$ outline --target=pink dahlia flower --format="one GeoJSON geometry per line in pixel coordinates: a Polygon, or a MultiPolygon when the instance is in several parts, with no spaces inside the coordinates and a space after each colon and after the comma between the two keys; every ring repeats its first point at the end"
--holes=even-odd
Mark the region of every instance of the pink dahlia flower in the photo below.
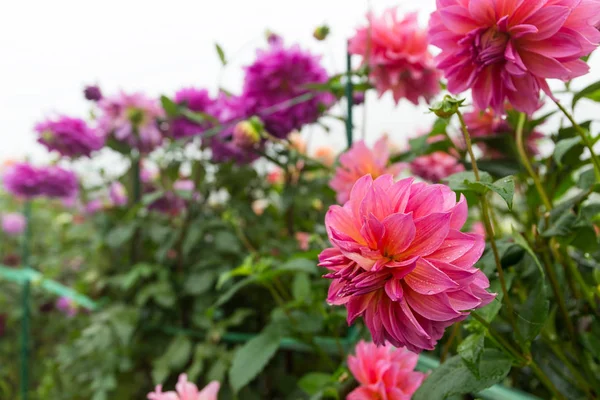
{"type": "Polygon", "coordinates": [[[78,181],[76,175],[72,172],[57,166],[35,167],[26,163],[18,163],[10,167],[3,176],[4,186],[7,191],[12,194],[19,197],[30,198],[38,196],[45,196],[53,198],[69,199],[74,197],[78,191],[78,181]]]}
{"type": "Polygon", "coordinates": [[[39,135],[38,142],[42,144],[51,151],[56,151],[61,155],[69,157],[90,156],[92,152],[101,149],[104,144],[104,139],[96,133],[96,131],[90,128],[84,120],[65,116],[61,116],[53,120],[47,120],[37,124],[34,128],[39,135]]]}
{"type": "Polygon", "coordinates": [[[130,94],[122,92],[118,96],[104,98],[98,102],[101,112],[98,121],[98,129],[106,139],[111,138],[118,142],[137,149],[143,153],[149,153],[162,143],[163,135],[159,128],[157,120],[165,115],[158,101],[139,93],[130,94]]]}
{"type": "Polygon", "coordinates": [[[8,167],[3,175],[3,179],[4,187],[8,193],[18,197],[29,198],[35,197],[41,195],[41,180],[39,172],[37,168],[27,163],[16,163],[8,167]]]}
{"type": "Polygon", "coordinates": [[[410,164],[411,173],[428,181],[438,183],[443,179],[455,173],[464,171],[464,167],[457,159],[457,158],[443,151],[438,151],[433,153],[421,156],[414,159],[410,164]]]}
{"type": "Polygon", "coordinates": [[[418,355],[404,348],[396,349],[390,345],[378,346],[373,343],[367,343],[361,340],[356,347],[356,356],[348,356],[348,367],[360,386],[347,396],[347,400],[371,400],[375,399],[410,400],[413,394],[420,386],[427,375],[414,370],[418,360],[418,355]]]}
{"type": "Polygon", "coordinates": [[[196,385],[188,381],[187,374],[181,374],[176,385],[176,391],[162,392],[162,385],[157,385],[154,392],[149,393],[147,397],[148,400],[217,400],[218,393],[220,388],[220,383],[216,381],[211,382],[203,389],[199,391],[196,385]]]}
{"type": "MultiPolygon", "coordinates": [[[[496,113],[490,107],[484,111],[476,110],[464,113],[464,119],[468,130],[471,137],[477,139],[489,139],[503,135],[510,135],[513,139],[516,135],[516,129],[504,115],[500,115],[496,113]]],[[[524,131],[525,145],[529,154],[534,155],[540,154],[537,142],[545,136],[538,130],[524,131]]],[[[477,144],[487,158],[502,158],[506,156],[504,151],[489,144],[483,140],[477,143],[477,144]]],[[[510,111],[510,106],[505,108],[510,111]]]]}
{"type": "Polygon", "coordinates": [[[7,234],[13,236],[23,233],[27,225],[27,221],[24,215],[20,213],[8,213],[3,215],[1,220],[2,230],[7,234]]]}
{"type": "Polygon", "coordinates": [[[489,281],[481,271],[473,266],[481,256],[484,249],[483,236],[459,232],[467,219],[468,211],[464,196],[457,202],[455,193],[446,186],[414,183],[412,177],[394,183],[393,175],[383,175],[375,180],[367,174],[354,184],[348,203],[343,206],[331,206],[325,220],[329,239],[333,247],[325,250],[319,255],[320,265],[332,271],[324,276],[333,280],[329,289],[328,302],[335,305],[345,305],[348,311],[348,324],[353,323],[359,316],[363,317],[376,345],[382,345],[388,342],[397,347],[405,346],[412,351],[431,350],[442,336],[446,327],[467,317],[470,310],[481,307],[491,302],[495,295],[488,293],[489,281]]]}
{"type": "Polygon", "coordinates": [[[330,182],[330,186],[336,193],[337,202],[342,204],[348,201],[352,188],[358,179],[362,177],[366,174],[370,174],[374,179],[384,174],[391,174],[395,176],[404,168],[404,164],[400,163],[389,165],[390,154],[388,149],[389,145],[387,137],[384,136],[375,143],[373,149],[369,149],[366,145],[364,141],[355,142],[351,149],[339,157],[340,165],[336,170],[333,178],[330,182]]]}
{"type": "Polygon", "coordinates": [[[594,27],[600,20],[600,2],[595,0],[437,0],[437,11],[432,14],[429,33],[431,42],[442,50],[436,61],[448,81],[448,90],[453,93],[460,93],[470,88],[476,105],[480,110],[491,106],[499,115],[503,112],[506,99],[519,111],[531,114],[538,108],[540,90],[552,96],[546,80],[552,78],[567,81],[587,73],[590,67],[580,58],[591,53],[600,44],[600,32],[594,27]]]}
{"type": "Polygon", "coordinates": [[[417,105],[421,97],[428,101],[440,91],[439,79],[440,75],[435,68],[433,57],[427,48],[429,44],[426,30],[419,27],[417,13],[410,13],[400,20],[396,7],[386,10],[380,18],[370,14],[366,15],[370,24],[358,29],[354,37],[350,40],[349,47],[350,53],[362,56],[364,65],[368,65],[370,72],[370,78],[380,95],[390,90],[396,103],[403,97],[417,105]]]}
{"type": "Polygon", "coordinates": [[[69,199],[75,198],[78,192],[78,179],[74,172],[62,168],[57,166],[49,166],[38,169],[38,173],[40,178],[40,186],[41,194],[50,198],[69,199]]]}
{"type": "Polygon", "coordinates": [[[327,72],[320,63],[320,57],[303,50],[299,46],[285,47],[282,42],[275,42],[266,50],[258,50],[256,59],[253,64],[245,68],[244,84],[242,97],[246,100],[250,114],[259,116],[265,126],[266,131],[279,138],[284,138],[293,131],[301,129],[304,125],[316,122],[323,112],[334,104],[336,98],[329,93],[310,89],[310,84],[322,84],[327,82],[329,77],[327,72]],[[291,100],[297,100],[298,104],[292,104],[291,100]],[[307,96],[300,102],[300,96],[307,96]]]}
{"type": "MultiPolygon", "coordinates": [[[[174,102],[185,107],[194,112],[209,114],[215,102],[210,97],[208,91],[204,89],[189,88],[185,88],[178,91],[175,95],[174,102]]],[[[177,118],[172,122],[171,129],[172,136],[176,139],[198,135],[210,128],[213,124],[209,121],[202,123],[197,123],[183,116],[177,118]]]]}

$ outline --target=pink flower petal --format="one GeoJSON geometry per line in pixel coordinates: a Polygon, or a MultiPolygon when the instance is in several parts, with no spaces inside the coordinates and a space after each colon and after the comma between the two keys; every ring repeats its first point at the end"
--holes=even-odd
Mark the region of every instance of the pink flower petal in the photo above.
{"type": "Polygon", "coordinates": [[[450,228],[451,213],[435,213],[416,220],[414,221],[416,229],[415,237],[409,248],[402,254],[403,260],[412,256],[419,256],[423,257],[429,255],[439,248],[447,236],[450,228]]]}
{"type": "Polygon", "coordinates": [[[413,310],[425,318],[434,321],[447,321],[460,316],[461,314],[451,306],[448,297],[445,293],[441,293],[428,296],[422,295],[408,288],[405,288],[405,297],[408,303],[413,310]]]}
{"type": "Polygon", "coordinates": [[[440,293],[451,289],[455,289],[460,286],[446,275],[446,274],[424,259],[419,259],[416,264],[416,267],[403,279],[415,292],[426,295],[431,295],[440,293]]]}
{"type": "Polygon", "coordinates": [[[398,213],[389,215],[383,220],[382,224],[385,228],[385,236],[380,236],[382,239],[382,248],[387,256],[391,257],[404,251],[410,246],[414,239],[416,230],[412,215],[408,214],[400,214],[398,213]]]}

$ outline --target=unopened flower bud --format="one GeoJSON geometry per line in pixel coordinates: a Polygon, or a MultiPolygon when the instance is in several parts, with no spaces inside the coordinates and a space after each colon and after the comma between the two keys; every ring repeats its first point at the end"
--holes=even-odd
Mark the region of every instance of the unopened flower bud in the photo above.
{"type": "Polygon", "coordinates": [[[260,142],[261,138],[259,131],[253,123],[247,120],[237,123],[233,131],[233,142],[237,147],[242,148],[251,148],[260,142]]]}
{"type": "Polygon", "coordinates": [[[463,99],[455,99],[450,96],[446,95],[442,101],[434,104],[430,109],[433,112],[440,118],[449,118],[456,113],[465,100],[463,99]]]}
{"type": "Polygon", "coordinates": [[[87,100],[93,101],[97,101],[101,100],[103,96],[99,87],[94,85],[89,85],[91,86],[86,86],[84,90],[84,95],[87,100]]]}
{"type": "Polygon", "coordinates": [[[322,25],[322,26],[317,27],[314,32],[313,35],[314,38],[320,41],[322,41],[326,39],[330,32],[330,28],[326,25],[322,25]]]}

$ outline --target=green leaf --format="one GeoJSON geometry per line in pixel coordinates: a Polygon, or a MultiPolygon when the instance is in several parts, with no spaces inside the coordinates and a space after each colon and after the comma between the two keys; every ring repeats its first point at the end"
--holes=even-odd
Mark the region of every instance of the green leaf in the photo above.
{"type": "Polygon", "coordinates": [[[180,370],[189,360],[191,356],[192,344],[187,336],[179,335],[172,340],[163,355],[153,363],[152,377],[155,383],[162,383],[168,376],[171,370],[172,371],[180,370]]]}
{"type": "Polygon", "coordinates": [[[479,379],[480,377],[479,365],[484,348],[485,332],[482,331],[472,334],[462,341],[457,350],[463,361],[472,373],[479,379]]]}
{"type": "Polygon", "coordinates": [[[549,311],[549,302],[547,298],[545,280],[539,279],[531,292],[529,293],[528,298],[518,314],[518,323],[520,335],[516,338],[519,343],[526,348],[530,348],[532,342],[540,332],[546,321],[549,311]]]}
{"type": "Polygon", "coordinates": [[[505,378],[511,369],[512,361],[510,358],[501,352],[493,349],[486,349],[483,352],[479,366],[480,375],[479,379],[475,376],[462,360],[460,356],[455,356],[449,359],[433,371],[413,396],[414,400],[438,400],[446,399],[451,396],[472,393],[474,394],[489,387],[505,378]]]}
{"type": "Polygon", "coordinates": [[[549,228],[542,231],[541,236],[546,237],[552,237],[556,236],[563,237],[569,235],[572,231],[577,220],[577,217],[570,208],[556,218],[551,218],[550,224],[549,228]]]}
{"type": "Polygon", "coordinates": [[[226,57],[224,52],[221,46],[217,43],[215,43],[215,47],[219,58],[223,66],[225,66],[227,63],[226,57]]]}
{"type": "Polygon", "coordinates": [[[204,271],[204,272],[192,274],[186,278],[183,289],[184,293],[195,296],[197,296],[205,293],[212,288],[215,281],[215,273],[212,271],[204,271]]]}
{"type": "MultiPolygon", "coordinates": [[[[466,171],[464,172],[460,172],[452,175],[447,178],[446,179],[451,189],[455,191],[477,191],[481,194],[483,192],[482,188],[478,187],[473,187],[472,185],[477,183],[474,173],[471,171],[466,171]]],[[[492,183],[493,179],[489,173],[485,172],[480,172],[480,183],[492,183]]]]}
{"type": "Polygon", "coordinates": [[[506,177],[497,181],[493,184],[481,183],[493,191],[500,195],[507,205],[509,210],[512,210],[515,187],[514,178],[512,177],[506,177]]]}
{"type": "Polygon", "coordinates": [[[235,284],[230,288],[224,294],[219,297],[214,306],[218,307],[227,302],[240,290],[246,286],[257,281],[257,278],[254,276],[249,276],[244,279],[240,281],[235,284]]]}
{"type": "Polygon", "coordinates": [[[588,169],[587,169],[581,173],[578,180],[577,185],[580,189],[587,190],[591,189],[597,182],[596,181],[595,172],[593,167],[588,169]]]}
{"type": "Polygon", "coordinates": [[[315,261],[304,258],[296,258],[286,262],[278,267],[277,266],[277,270],[281,271],[300,272],[305,272],[309,274],[314,275],[318,273],[318,269],[315,261]]]}
{"type": "Polygon", "coordinates": [[[600,81],[592,84],[588,86],[579,92],[574,95],[572,103],[572,108],[575,108],[575,106],[581,98],[586,98],[592,100],[596,102],[600,102],[600,81]]]}
{"type": "Polygon", "coordinates": [[[543,268],[539,260],[523,236],[513,228],[513,236],[515,243],[524,249],[533,259],[541,275],[542,279],[545,279],[545,273],[543,268]]]}
{"type": "Polygon", "coordinates": [[[131,239],[133,236],[137,227],[137,223],[130,223],[128,224],[119,226],[111,230],[108,234],[106,239],[106,243],[109,247],[114,248],[120,247],[131,239]]]}
{"type": "Polygon", "coordinates": [[[173,118],[177,117],[180,113],[180,109],[179,105],[169,98],[163,95],[160,98],[161,103],[163,108],[165,112],[168,117],[173,118]]]}
{"type": "MultiPolygon", "coordinates": [[[[491,322],[496,316],[502,307],[503,292],[502,291],[500,281],[497,279],[492,281],[490,285],[489,292],[497,294],[495,299],[489,304],[483,307],[476,312],[488,322],[491,322]]],[[[510,290],[515,274],[510,272],[505,275],[506,279],[507,290],[510,290]]]]}
{"type": "Polygon", "coordinates": [[[271,325],[266,328],[258,335],[250,340],[236,351],[229,373],[229,380],[234,392],[237,392],[255,378],[265,367],[278,350],[282,336],[282,332],[278,327],[271,325]]]}
{"type": "Polygon", "coordinates": [[[304,375],[298,382],[298,386],[306,393],[310,395],[314,395],[323,390],[327,386],[332,383],[332,378],[329,374],[314,372],[304,375]]]}
{"type": "Polygon", "coordinates": [[[568,151],[580,143],[580,137],[574,137],[572,138],[564,139],[559,141],[556,145],[554,150],[553,157],[556,163],[560,166],[562,166],[562,159],[568,151]]]}
{"type": "Polygon", "coordinates": [[[295,275],[292,286],[292,293],[295,300],[301,302],[308,303],[311,298],[311,283],[308,274],[304,273],[299,273],[295,275]]]}

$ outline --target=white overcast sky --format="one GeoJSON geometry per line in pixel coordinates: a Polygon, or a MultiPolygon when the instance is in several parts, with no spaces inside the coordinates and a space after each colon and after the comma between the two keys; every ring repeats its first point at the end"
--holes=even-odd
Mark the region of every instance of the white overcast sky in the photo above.
{"type": "MultiPolygon", "coordinates": [[[[25,1],[4,1],[0,10],[0,134],[3,140],[0,149],[0,159],[30,156],[36,159],[45,157],[45,151],[36,143],[32,129],[35,122],[57,113],[86,117],[90,105],[82,97],[82,87],[89,83],[99,83],[106,94],[120,89],[145,92],[151,95],[172,94],[184,85],[207,88],[214,94],[220,85],[233,92],[239,92],[242,78],[241,67],[253,60],[255,48],[265,46],[264,31],[269,29],[282,35],[288,44],[295,43],[321,54],[330,73],[341,72],[345,66],[345,42],[357,26],[365,22],[364,15],[369,6],[368,0],[218,0],[172,1],[110,0],[96,2],[77,0],[25,1]],[[324,22],[332,28],[332,35],[326,43],[319,43],[312,38],[313,29],[324,22]],[[223,71],[214,48],[215,41],[222,46],[231,62],[223,71]]],[[[427,128],[432,118],[423,107],[416,109],[406,101],[396,107],[388,95],[379,101],[373,93],[367,100],[367,138],[371,143],[385,131],[398,142],[427,128]]],[[[421,10],[423,23],[434,8],[436,0],[370,0],[375,13],[395,4],[405,11],[421,10]]],[[[329,143],[343,148],[344,135],[341,123],[332,122],[333,130],[328,135],[316,128],[312,133],[312,143],[329,143]]],[[[579,80],[575,86],[582,87],[600,77],[600,56],[592,57],[593,70],[590,75],[579,80]]],[[[577,114],[582,117],[596,115],[598,111],[588,104],[577,114]]],[[[360,126],[361,111],[357,112],[356,123],[360,126]]]]}

